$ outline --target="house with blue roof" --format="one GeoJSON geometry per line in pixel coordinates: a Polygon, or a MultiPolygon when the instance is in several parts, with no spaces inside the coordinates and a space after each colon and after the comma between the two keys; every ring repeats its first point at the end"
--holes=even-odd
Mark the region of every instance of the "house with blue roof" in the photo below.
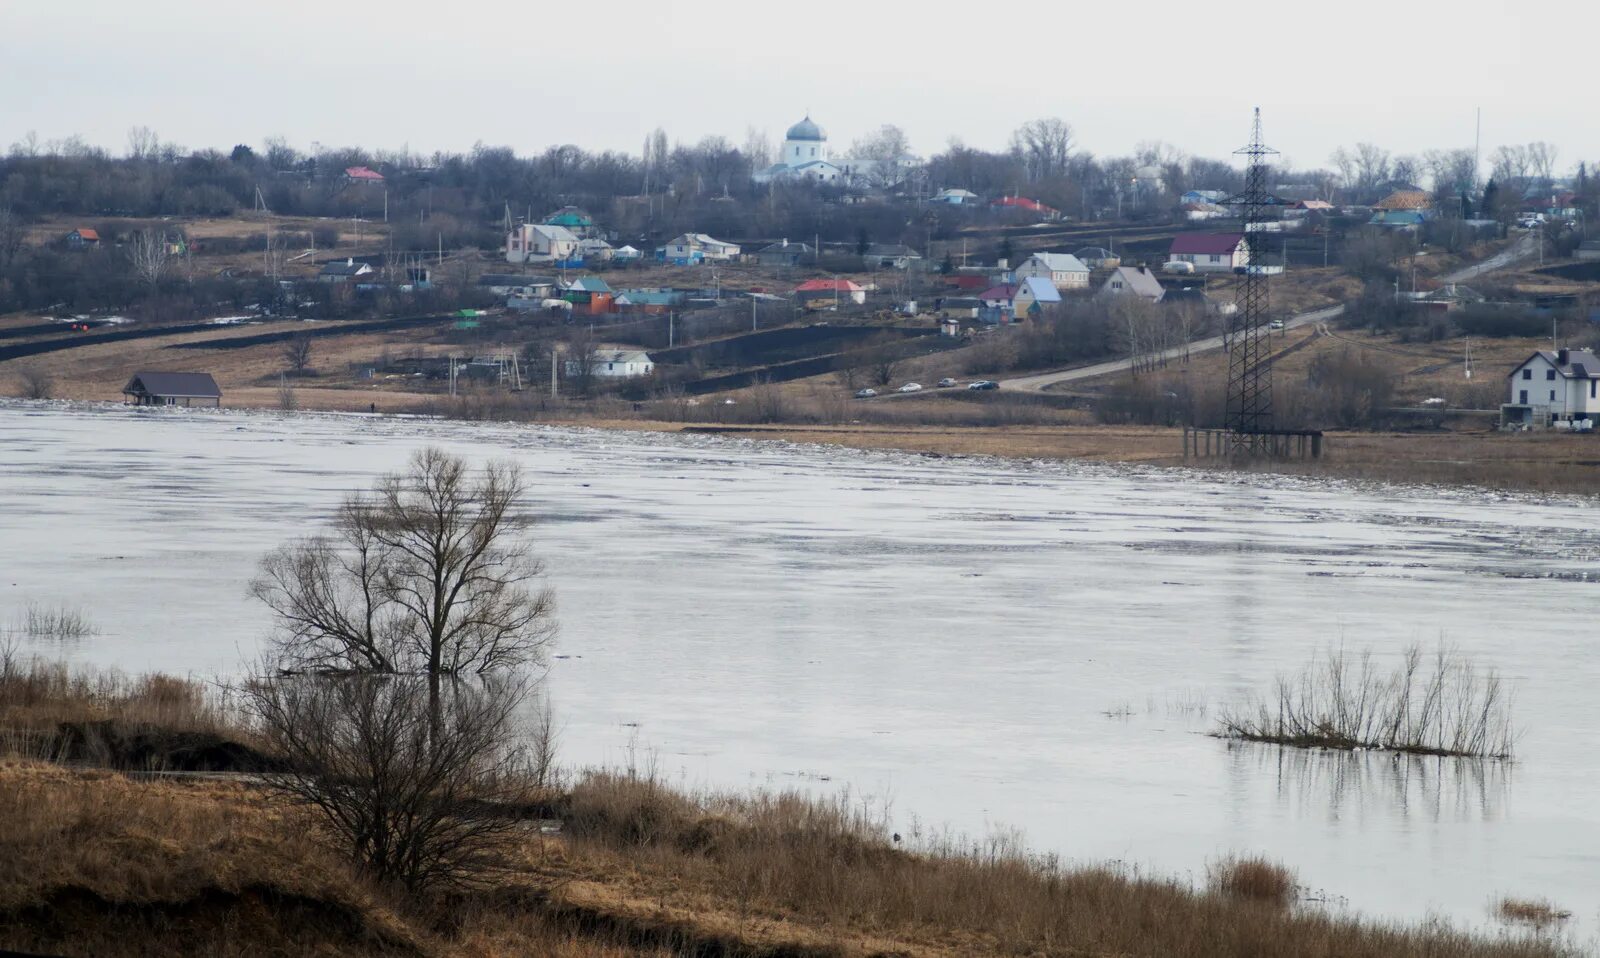
{"type": "Polygon", "coordinates": [[[1422,210],[1416,210],[1382,209],[1375,212],[1368,224],[1388,229],[1405,230],[1417,230],[1427,221],[1427,213],[1422,210]]]}

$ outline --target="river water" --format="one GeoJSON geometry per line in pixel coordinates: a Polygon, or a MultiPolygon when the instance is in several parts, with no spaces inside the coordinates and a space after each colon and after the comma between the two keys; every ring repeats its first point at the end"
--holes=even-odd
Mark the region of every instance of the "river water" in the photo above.
{"type": "Polygon", "coordinates": [[[1482,922],[1497,895],[1548,896],[1592,925],[1600,896],[1600,699],[1597,695],[1600,547],[1592,503],[1071,464],[935,458],[708,438],[359,417],[101,409],[0,404],[0,617],[33,603],[79,605],[103,632],[51,652],[113,667],[206,675],[234,673],[258,651],[269,623],[244,590],[260,555],[289,537],[314,531],[343,496],[430,442],[475,459],[511,457],[531,476],[539,522],[532,533],[560,602],[561,635],[548,679],[566,764],[590,766],[650,758],[662,773],[689,786],[839,789],[892,810],[896,826],[982,835],[1019,828],[1032,849],[1197,879],[1219,855],[1261,851],[1294,867],[1316,895],[1374,916],[1482,922]],[[1516,693],[1517,761],[1511,765],[1235,747],[1208,736],[1219,703],[1239,700],[1337,642],[1391,659],[1407,643],[1443,639],[1508,677],[1516,693]]]}

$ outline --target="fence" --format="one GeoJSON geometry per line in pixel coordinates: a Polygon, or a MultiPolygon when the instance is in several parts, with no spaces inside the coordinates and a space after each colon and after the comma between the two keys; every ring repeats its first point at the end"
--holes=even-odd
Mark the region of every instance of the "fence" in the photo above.
{"type": "Polygon", "coordinates": [[[1230,458],[1237,456],[1277,458],[1321,458],[1323,442],[1322,431],[1304,431],[1280,430],[1255,433],[1243,433],[1220,429],[1204,429],[1185,427],[1183,434],[1183,459],[1230,458]]]}

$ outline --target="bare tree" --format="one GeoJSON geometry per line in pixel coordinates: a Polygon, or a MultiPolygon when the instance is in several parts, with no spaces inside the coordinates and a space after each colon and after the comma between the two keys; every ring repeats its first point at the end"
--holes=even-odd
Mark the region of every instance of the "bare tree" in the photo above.
{"type": "Polygon", "coordinates": [[[1520,187],[1524,185],[1533,167],[1533,162],[1527,147],[1522,145],[1511,144],[1498,147],[1492,156],[1492,177],[1500,182],[1502,186],[1510,185],[1520,187]]]}
{"type": "Polygon", "coordinates": [[[1354,188],[1356,181],[1356,160],[1344,147],[1339,147],[1329,156],[1329,162],[1333,167],[1339,178],[1340,186],[1346,189],[1354,188]]]}
{"type": "Polygon", "coordinates": [[[910,153],[909,140],[903,130],[891,124],[885,124],[876,131],[853,142],[848,157],[863,164],[863,176],[868,184],[876,188],[885,188],[899,181],[901,159],[910,153]]]}
{"type": "Polygon", "coordinates": [[[667,174],[666,165],[668,160],[669,148],[667,135],[663,129],[659,127],[647,135],[643,149],[644,185],[646,195],[651,195],[653,190],[660,190],[667,174]]]}
{"type": "Polygon", "coordinates": [[[880,386],[888,386],[893,383],[904,360],[896,348],[900,340],[893,337],[885,337],[872,353],[869,365],[869,370],[873,381],[880,386]]]}
{"type": "Polygon", "coordinates": [[[296,376],[303,376],[308,369],[313,350],[313,341],[309,335],[302,334],[291,337],[282,348],[282,355],[290,370],[296,376]]]}
{"type": "Polygon", "coordinates": [[[536,583],[544,568],[517,536],[528,520],[515,510],[527,487],[516,466],[492,462],[474,475],[463,460],[433,447],[415,453],[405,471],[380,478],[371,492],[350,497],[341,507],[330,534],[291,542],[265,557],[250,591],[271,610],[278,630],[274,640],[283,665],[296,670],[351,672],[424,673],[431,677],[500,671],[540,661],[555,632],[553,593],[536,583]]]}
{"type": "Polygon", "coordinates": [[[758,130],[753,126],[747,127],[746,136],[742,152],[751,165],[753,170],[759,171],[771,165],[774,161],[776,153],[771,140],[764,130],[758,130]]]}
{"type": "Polygon", "coordinates": [[[160,151],[160,141],[155,131],[145,126],[130,127],[127,136],[128,150],[127,155],[129,159],[137,161],[156,158],[160,151]]]}
{"type": "Polygon", "coordinates": [[[1429,150],[1424,154],[1423,161],[1428,170],[1434,192],[1439,195],[1455,194],[1473,188],[1477,175],[1477,158],[1472,149],[1457,149],[1447,150],[1429,150]]]}
{"type": "Polygon", "coordinates": [[[23,398],[38,400],[49,399],[53,395],[54,378],[48,371],[38,365],[23,365],[17,372],[17,377],[23,398]]]}
{"type": "Polygon", "coordinates": [[[1391,170],[1392,179],[1408,184],[1414,185],[1421,179],[1422,163],[1417,157],[1410,155],[1401,155],[1393,158],[1391,170]]]}
{"type": "Polygon", "coordinates": [[[158,285],[167,270],[170,259],[169,247],[164,235],[159,236],[149,229],[134,234],[129,242],[128,255],[135,271],[145,282],[152,286],[158,285]]]}
{"type": "Polygon", "coordinates": [[[581,396],[589,396],[598,386],[598,355],[595,342],[587,332],[580,332],[568,344],[564,354],[564,367],[561,371],[570,388],[581,396]]]}
{"type": "Polygon", "coordinates": [[[1534,176],[1540,180],[1542,184],[1547,184],[1554,178],[1558,148],[1553,144],[1543,141],[1535,141],[1527,145],[1526,149],[1530,167],[1534,176]]]}
{"type": "Polygon", "coordinates": [[[20,252],[26,240],[27,228],[21,217],[8,206],[0,206],[0,269],[9,267],[20,252]]]}
{"type": "Polygon", "coordinates": [[[1357,189],[1363,191],[1372,190],[1390,178],[1390,160],[1388,152],[1370,143],[1357,143],[1355,150],[1354,163],[1357,178],[1356,185],[1357,189]]]}
{"type": "MultiPolygon", "coordinates": [[[[268,784],[320,813],[321,822],[369,877],[416,891],[447,884],[469,884],[492,880],[495,851],[524,825],[503,806],[526,798],[529,765],[512,745],[515,715],[524,687],[516,681],[452,682],[440,703],[425,678],[359,674],[346,676],[258,676],[245,687],[245,701],[273,750],[284,759],[284,770],[264,777],[268,784]]],[[[536,755],[532,768],[550,777],[536,755]]]]}
{"type": "Polygon", "coordinates": [[[298,397],[295,387],[286,376],[280,375],[277,391],[278,408],[283,411],[292,412],[298,408],[298,397]]]}
{"type": "Polygon", "coordinates": [[[1011,148],[1024,162],[1029,180],[1035,182],[1064,174],[1075,141],[1073,127],[1062,119],[1050,117],[1032,120],[1017,128],[1012,134],[1011,148]]]}

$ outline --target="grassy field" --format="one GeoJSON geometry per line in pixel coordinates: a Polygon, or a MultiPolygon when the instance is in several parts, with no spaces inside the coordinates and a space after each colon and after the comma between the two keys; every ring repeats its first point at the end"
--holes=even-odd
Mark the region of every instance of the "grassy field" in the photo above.
{"type": "Polygon", "coordinates": [[[537,816],[503,845],[479,883],[413,896],[375,885],[351,870],[306,809],[287,804],[246,774],[166,775],[145,771],[188,767],[180,744],[199,729],[235,742],[249,756],[253,738],[214,691],[166,677],[116,678],[13,659],[0,669],[0,891],[0,947],[65,955],[542,955],[593,958],[627,955],[814,956],[953,956],[985,954],[1199,958],[1272,955],[1467,958],[1565,955],[1548,937],[1524,930],[1469,936],[1434,922],[1407,928],[1333,916],[1298,900],[1300,877],[1260,858],[1218,860],[1200,886],[1109,867],[1068,866],[1004,840],[892,839],[882,815],[852,798],[815,799],[792,793],[684,794],[646,772],[586,772],[565,788],[545,789],[507,815],[537,816]],[[50,761],[51,730],[91,723],[117,730],[107,741],[156,740],[169,746],[138,759],[114,746],[69,768],[50,761]]]}

